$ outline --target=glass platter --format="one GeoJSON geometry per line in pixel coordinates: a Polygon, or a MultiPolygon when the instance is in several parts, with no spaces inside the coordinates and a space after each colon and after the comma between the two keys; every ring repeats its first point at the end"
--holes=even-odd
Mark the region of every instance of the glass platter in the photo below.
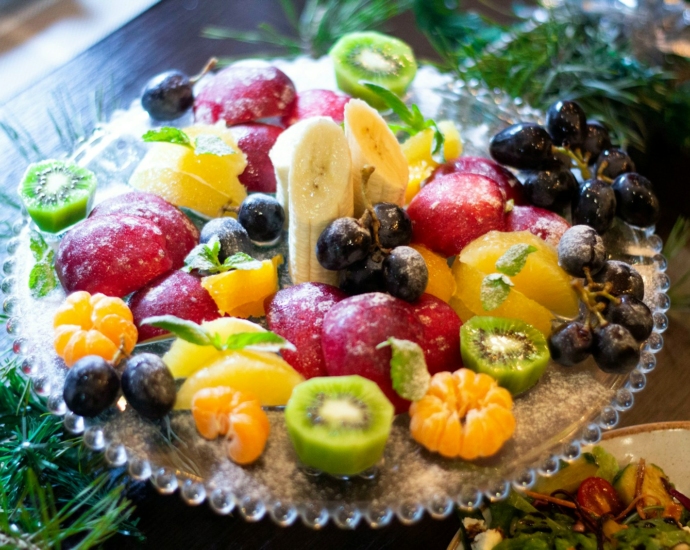
{"type": "MultiPolygon", "coordinates": [[[[32,378],[35,391],[47,399],[50,410],[63,417],[67,430],[82,435],[87,448],[103,452],[111,466],[126,466],[133,479],[149,479],[162,494],[177,492],[192,506],[207,500],[214,511],[224,515],[237,510],[246,520],[257,521],[267,514],[280,525],[289,525],[299,518],[308,526],[319,528],[332,519],[341,528],[353,528],[362,521],[374,527],[386,525],[396,516],[402,523],[415,523],[427,512],[438,519],[449,515],[455,506],[467,509],[477,507],[484,495],[495,501],[505,497],[512,486],[530,488],[537,474],[548,475],[557,472],[560,460],[571,461],[580,455],[580,446],[598,442],[602,431],[617,426],[619,413],[633,407],[635,394],[644,388],[647,374],[656,367],[655,353],[661,349],[667,320],[664,314],[670,304],[666,292],[669,285],[661,240],[651,229],[640,230],[619,222],[604,236],[610,256],[634,264],[645,280],[645,301],[654,313],[655,330],[643,347],[640,364],[628,376],[605,375],[591,361],[570,370],[552,364],[536,387],[515,400],[516,433],[495,458],[469,462],[445,459],[421,449],[409,436],[407,415],[401,415],[395,421],[383,460],[375,468],[349,479],[339,479],[300,467],[288,438],[280,410],[270,410],[271,432],[263,457],[253,466],[241,467],[228,460],[222,440],[206,441],[198,435],[189,412],[175,412],[159,424],[144,420],[121,400],[108,412],[95,419],[83,419],[66,410],[61,394],[66,369],[52,350],[52,317],[65,295],[60,289],[39,300],[32,298],[27,283],[33,260],[29,247],[30,224],[25,216],[8,248],[11,255],[3,267],[6,276],[1,289],[8,295],[3,306],[9,317],[7,328],[25,373],[32,378]]],[[[515,120],[538,120],[540,114],[500,94],[472,84],[459,83],[429,67],[421,68],[408,97],[429,117],[455,120],[461,128],[466,153],[487,156],[488,137],[515,120]]],[[[147,148],[140,138],[151,122],[136,102],[129,110],[118,112],[68,156],[96,173],[100,182],[96,201],[126,190],[126,181],[147,148]]],[[[274,62],[293,79],[298,89],[336,88],[329,59],[274,62]]],[[[163,353],[170,342],[153,345],[156,352],[163,353]]],[[[191,123],[191,119],[182,119],[180,125],[191,123]]]]}

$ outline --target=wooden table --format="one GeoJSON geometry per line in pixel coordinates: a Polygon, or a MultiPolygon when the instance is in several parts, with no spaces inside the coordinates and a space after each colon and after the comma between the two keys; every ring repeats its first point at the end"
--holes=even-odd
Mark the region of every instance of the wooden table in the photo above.
{"type": "MultiPolygon", "coordinates": [[[[87,130],[93,122],[94,90],[100,90],[106,110],[127,105],[137,98],[146,80],[161,71],[176,67],[190,74],[196,73],[212,55],[240,57],[259,52],[258,46],[226,41],[216,41],[200,38],[202,28],[209,24],[248,29],[265,20],[284,32],[290,31],[276,0],[163,0],[142,15],[50,75],[0,107],[0,118],[34,137],[42,156],[55,156],[63,149],[47,113],[60,111],[55,106],[68,101],[80,115],[75,119],[61,121],[62,128],[83,126],[87,130]]],[[[266,519],[254,525],[237,518],[215,516],[206,505],[191,509],[176,497],[160,497],[147,483],[134,487],[131,495],[137,503],[141,529],[148,538],[147,548],[303,548],[356,549],[445,548],[457,529],[458,521],[452,516],[444,521],[425,520],[407,528],[396,523],[378,532],[362,526],[351,532],[341,531],[330,525],[322,531],[314,532],[300,525],[281,529],[266,519]]],[[[622,425],[668,420],[690,420],[690,370],[688,366],[690,323],[686,316],[674,314],[665,338],[665,348],[658,356],[660,367],[648,377],[648,388],[638,396],[634,410],[622,416],[622,425]]],[[[29,154],[23,155],[6,135],[0,134],[5,189],[12,193],[29,159],[34,160],[40,154],[32,152],[27,140],[21,140],[29,154]]],[[[678,194],[670,178],[687,172],[688,159],[666,159],[650,167],[662,200],[678,194]]],[[[410,42],[421,57],[431,57],[433,53],[423,37],[416,33],[411,15],[394,20],[389,30],[410,42]]],[[[679,211],[687,210],[688,200],[667,200],[662,227],[668,228],[679,211]]],[[[140,546],[128,539],[117,538],[108,543],[107,548],[135,548],[140,546]]],[[[690,265],[690,251],[671,267],[671,275],[690,265]]],[[[16,213],[4,210],[4,217],[15,217],[16,213]]],[[[261,52],[270,53],[270,49],[261,47],[261,52]]],[[[682,190],[684,199],[689,192],[682,190]]]]}

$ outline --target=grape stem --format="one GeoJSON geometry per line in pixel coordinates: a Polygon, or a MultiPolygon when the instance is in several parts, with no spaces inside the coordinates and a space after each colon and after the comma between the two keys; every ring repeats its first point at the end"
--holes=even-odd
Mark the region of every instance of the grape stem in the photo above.
{"type": "Polygon", "coordinates": [[[372,235],[373,233],[374,248],[380,250],[385,254],[388,254],[392,251],[383,247],[380,242],[379,235],[379,231],[381,224],[367,195],[367,187],[371,176],[375,170],[374,166],[364,165],[361,171],[361,176],[362,180],[361,187],[365,207],[365,211],[359,221],[362,226],[366,227],[370,224],[372,235]]]}
{"type": "Polygon", "coordinates": [[[604,160],[600,165],[597,171],[596,178],[609,184],[613,184],[613,179],[610,178],[604,175],[603,174],[604,170],[608,167],[609,163],[608,160],[604,160]]]}
{"type": "Polygon", "coordinates": [[[193,77],[189,79],[190,84],[193,85],[195,84],[209,72],[215,68],[218,62],[218,59],[212,56],[203,68],[201,72],[193,77]]]}
{"type": "Polygon", "coordinates": [[[605,303],[597,300],[597,298],[603,298],[617,305],[621,302],[620,298],[611,294],[613,286],[612,282],[600,283],[596,283],[592,278],[590,269],[584,266],[586,285],[581,279],[572,279],[571,284],[588,311],[588,315],[585,324],[590,327],[592,326],[592,316],[596,317],[597,326],[605,327],[609,322],[603,317],[602,312],[607,307],[605,303]]]}
{"type": "Polygon", "coordinates": [[[580,172],[584,180],[587,180],[591,178],[591,173],[588,166],[588,162],[591,154],[588,152],[583,155],[580,149],[572,150],[567,147],[561,147],[553,146],[552,152],[566,155],[572,160],[574,165],[580,172]]]}

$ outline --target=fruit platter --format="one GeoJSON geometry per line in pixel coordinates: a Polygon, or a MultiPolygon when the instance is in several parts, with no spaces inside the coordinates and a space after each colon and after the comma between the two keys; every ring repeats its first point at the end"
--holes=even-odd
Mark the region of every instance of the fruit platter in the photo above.
{"type": "Polygon", "coordinates": [[[417,62],[406,43],[379,33],[350,33],[322,59],[244,60],[214,72],[214,59],[194,78],[173,70],[153,77],[136,103],[114,115],[66,157],[31,164],[18,187],[25,211],[5,267],[7,329],[35,390],[87,446],[138,480],[149,479],[162,494],[178,492],[192,506],[207,501],[221,515],[236,511],[253,522],[267,515],[283,526],[298,520],[317,529],[331,520],[341,527],[417,522],[427,512],[436,518],[507,497],[511,487],[529,489],[538,475],[557,473],[561,462],[578,460],[581,444],[595,444],[633,404],[661,350],[669,303],[661,239],[653,233],[660,209],[651,185],[598,121],[589,121],[577,103],[559,100],[544,114],[480,86],[466,85],[417,62]]]}

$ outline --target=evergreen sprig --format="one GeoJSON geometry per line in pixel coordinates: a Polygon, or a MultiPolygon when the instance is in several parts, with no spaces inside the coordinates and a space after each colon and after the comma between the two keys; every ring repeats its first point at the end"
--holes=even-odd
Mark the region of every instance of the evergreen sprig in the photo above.
{"type": "Polygon", "coordinates": [[[95,455],[86,451],[81,442],[81,437],[71,436],[64,431],[61,418],[53,415],[48,411],[43,401],[32,393],[29,382],[21,374],[16,361],[6,361],[0,368],[0,445],[0,548],[22,548],[59,549],[65,546],[82,549],[90,548],[101,543],[117,532],[141,537],[131,519],[133,504],[124,497],[126,477],[123,471],[111,470],[104,465],[101,455],[95,455]]]}

